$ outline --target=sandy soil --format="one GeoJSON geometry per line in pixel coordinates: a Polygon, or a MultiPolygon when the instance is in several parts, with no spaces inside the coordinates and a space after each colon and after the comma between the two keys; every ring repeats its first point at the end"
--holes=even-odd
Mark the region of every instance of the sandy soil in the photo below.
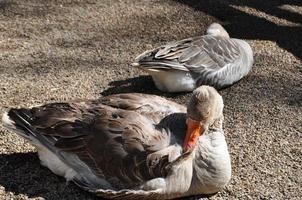
{"type": "MultiPolygon", "coordinates": [[[[44,103],[85,98],[97,98],[103,95],[124,92],[141,92],[161,95],[184,104],[191,94],[164,94],[156,90],[150,78],[138,71],[127,66],[141,52],[169,41],[203,34],[207,26],[212,22],[222,22],[232,37],[246,39],[252,46],[255,53],[255,64],[250,74],[234,86],[221,91],[225,101],[225,128],[233,165],[233,178],[229,185],[221,192],[209,199],[301,199],[302,185],[301,161],[302,149],[302,69],[301,65],[302,53],[301,49],[302,37],[302,3],[298,0],[284,1],[222,0],[218,1],[202,0],[188,1],[156,0],[64,0],[60,1],[54,0],[0,0],[0,115],[9,107],[29,106],[44,103]]],[[[33,147],[15,134],[0,128],[0,199],[96,199],[93,195],[82,191],[72,184],[66,184],[64,179],[54,175],[47,169],[41,166],[33,147]]]]}

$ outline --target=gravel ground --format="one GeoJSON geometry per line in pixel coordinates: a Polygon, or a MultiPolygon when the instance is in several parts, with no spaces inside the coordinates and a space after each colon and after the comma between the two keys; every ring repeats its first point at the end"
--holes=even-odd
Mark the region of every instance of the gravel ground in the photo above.
{"type": "MultiPolygon", "coordinates": [[[[245,39],[252,45],[255,53],[255,64],[250,74],[234,86],[221,91],[225,102],[225,129],[233,166],[233,177],[228,187],[209,199],[301,199],[302,185],[301,159],[302,151],[302,69],[301,65],[302,53],[302,4],[300,0],[282,1],[257,1],[247,0],[217,1],[127,0],[101,0],[25,0],[0,0],[0,115],[9,107],[28,106],[37,104],[86,98],[97,98],[103,95],[124,92],[141,92],[161,95],[184,104],[191,94],[165,94],[156,90],[150,78],[138,71],[127,66],[136,55],[148,49],[170,41],[203,34],[207,26],[213,22],[222,22],[233,37],[245,39]]],[[[67,184],[64,179],[53,174],[47,169],[41,166],[33,147],[15,134],[0,127],[0,199],[96,199],[93,195],[82,191],[72,184],[67,184]]]]}

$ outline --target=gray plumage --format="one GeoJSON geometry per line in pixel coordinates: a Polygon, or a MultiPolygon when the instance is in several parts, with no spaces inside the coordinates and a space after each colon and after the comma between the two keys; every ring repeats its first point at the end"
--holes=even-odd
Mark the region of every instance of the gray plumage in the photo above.
{"type": "Polygon", "coordinates": [[[132,66],[137,67],[147,72],[152,76],[156,86],[161,90],[169,92],[192,91],[197,87],[203,85],[209,85],[219,89],[229,86],[238,81],[243,77],[249,73],[253,63],[253,53],[249,44],[242,40],[230,38],[228,34],[221,25],[214,23],[207,29],[207,35],[198,37],[190,38],[175,42],[172,42],[149,51],[147,51],[137,57],[132,65],[132,66]]]}

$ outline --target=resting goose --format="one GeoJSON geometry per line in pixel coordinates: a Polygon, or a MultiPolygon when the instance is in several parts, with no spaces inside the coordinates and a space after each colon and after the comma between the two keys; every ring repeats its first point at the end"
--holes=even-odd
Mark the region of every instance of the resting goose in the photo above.
{"type": "Polygon", "coordinates": [[[229,86],[238,81],[246,75],[247,75],[251,68],[253,63],[253,53],[249,44],[243,40],[231,38],[224,28],[220,24],[214,23],[207,28],[207,34],[203,36],[190,38],[175,42],[172,42],[154,49],[145,52],[138,56],[131,65],[149,73],[152,77],[157,88],[165,92],[179,92],[192,91],[197,87],[203,85],[209,85],[219,89],[229,86]]]}
{"type": "Polygon", "coordinates": [[[201,86],[194,91],[187,107],[178,104],[154,95],[139,94],[133,93],[112,95],[96,100],[91,100],[68,103],[53,103],[31,108],[10,109],[2,118],[4,126],[22,136],[37,148],[38,154],[42,164],[58,175],[63,176],[69,181],[73,181],[79,186],[102,197],[114,199],[169,199],[186,196],[215,193],[222,189],[229,181],[231,177],[231,163],[222,127],[223,115],[223,99],[213,87],[201,86]]]}

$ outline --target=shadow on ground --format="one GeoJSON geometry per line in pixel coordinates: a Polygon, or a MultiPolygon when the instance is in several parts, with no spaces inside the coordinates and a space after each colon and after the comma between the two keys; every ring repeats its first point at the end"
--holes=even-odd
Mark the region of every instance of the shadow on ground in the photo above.
{"type": "Polygon", "coordinates": [[[277,1],[278,0],[270,1],[260,1],[248,0],[244,1],[232,0],[227,1],[223,0],[202,0],[204,1],[196,0],[173,0],[175,1],[190,6],[196,10],[201,11],[214,17],[224,22],[224,26],[228,31],[232,37],[246,39],[268,40],[275,41],[278,45],[301,59],[302,57],[302,29],[301,25],[302,21],[302,14],[297,13],[286,10],[280,8],[281,5],[302,6],[302,1],[297,0],[277,1]],[[299,26],[280,25],[275,22],[276,21],[287,20],[287,21],[300,24],[299,26]],[[254,9],[263,13],[264,17],[261,17],[253,15],[254,9]],[[269,15],[275,20],[273,23],[265,18],[265,15],[269,15]],[[246,12],[235,8],[239,6],[244,9],[249,9],[252,11],[246,12]],[[280,18],[276,19],[274,17],[280,18]]]}
{"type": "MultiPolygon", "coordinates": [[[[50,199],[79,199],[100,200],[103,198],[97,197],[92,194],[87,193],[79,189],[72,183],[66,183],[64,178],[57,176],[53,174],[49,170],[45,168],[40,165],[37,153],[15,153],[13,154],[0,154],[0,185],[4,186],[6,190],[12,192],[16,195],[22,194],[26,194],[29,198],[41,197],[47,200],[50,199]],[[56,192],[54,195],[54,190],[56,192]]],[[[213,195],[202,195],[204,196],[187,197],[186,200],[196,200],[202,197],[209,197],[213,195]]]]}
{"type": "Polygon", "coordinates": [[[156,88],[152,79],[151,76],[140,76],[138,77],[130,78],[123,80],[119,80],[110,82],[109,84],[109,88],[101,92],[101,95],[106,96],[114,94],[125,93],[139,93],[152,94],[167,97],[177,97],[185,95],[189,93],[182,92],[184,93],[168,93],[162,92],[156,88]]]}
{"type": "MultiPolygon", "coordinates": [[[[133,78],[133,71],[126,69],[125,64],[131,62],[135,55],[143,51],[169,41],[202,34],[208,24],[215,21],[214,17],[223,22],[232,37],[255,40],[270,50],[265,40],[273,41],[297,57],[302,58],[301,44],[302,40],[302,28],[283,21],[289,21],[297,24],[302,22],[301,14],[279,8],[284,4],[295,6],[302,6],[302,0],[291,1],[213,0],[190,0],[152,1],[130,1],[125,5],[118,1],[98,1],[90,0],[99,6],[88,6],[88,1],[71,0],[59,2],[55,1],[32,0],[24,3],[13,0],[0,0],[0,17],[9,20],[7,26],[2,19],[1,34],[5,35],[2,41],[8,44],[2,46],[1,52],[7,51],[7,56],[0,59],[0,75],[2,75],[0,93],[3,104],[9,106],[29,105],[30,101],[41,102],[54,98],[54,101],[69,100],[82,95],[91,97],[95,90],[98,97],[99,86],[105,87],[110,82],[109,87],[100,94],[104,96],[119,93],[133,92],[154,94],[171,98],[180,103],[185,103],[191,93],[167,94],[156,89],[150,76],[141,76],[133,78]],[[103,11],[116,5],[114,16],[103,11]],[[104,27],[102,17],[113,22],[104,27]],[[52,90],[51,82],[54,88],[65,86],[65,89],[48,92],[52,90]],[[47,38],[55,33],[60,33],[57,38],[47,38]],[[53,26],[45,24],[49,16],[53,26]],[[32,92],[35,85],[39,85],[37,92],[32,92]],[[95,13],[92,18],[86,18],[91,12],[95,13]],[[72,4],[80,4],[79,7],[72,8],[72,4]],[[85,83],[72,87],[76,82],[85,83]],[[94,80],[85,85],[88,78],[94,80]],[[28,83],[28,88],[20,87],[28,83]],[[87,24],[94,26],[77,26],[87,24]],[[274,23],[280,19],[282,23],[274,23]],[[139,11],[141,15],[132,12],[139,11]],[[107,3],[111,5],[98,5],[107,3]],[[257,16],[253,14],[257,11],[257,16]]],[[[226,108],[226,132],[230,132],[228,141],[233,155],[242,154],[242,161],[235,165],[232,182],[229,188],[220,193],[222,198],[238,199],[242,198],[261,199],[284,198],[296,194],[299,189],[297,178],[301,177],[292,158],[298,158],[298,145],[301,129],[299,118],[302,99],[301,84],[301,72],[299,62],[289,66],[286,59],[279,54],[270,55],[257,49],[254,66],[250,74],[232,87],[220,91],[224,97],[226,108]],[[262,157],[264,151],[269,157],[262,157]],[[278,181],[273,174],[278,174],[278,181]],[[284,167],[280,171],[279,166],[284,167]]],[[[47,199],[96,199],[93,195],[87,194],[72,184],[66,184],[65,179],[55,175],[49,170],[41,166],[36,153],[16,153],[12,154],[0,154],[0,192],[5,189],[4,199],[17,199],[41,197],[47,199]]],[[[3,148],[13,150],[14,146],[6,142],[3,148]]],[[[13,141],[15,137],[7,137],[8,141],[13,141]]],[[[21,150],[27,152],[26,147],[21,150]]]]}
{"type": "Polygon", "coordinates": [[[87,193],[80,190],[74,185],[71,183],[66,183],[65,179],[61,177],[54,175],[51,171],[44,167],[40,165],[40,162],[37,153],[16,153],[12,154],[0,154],[0,183],[5,189],[7,191],[13,192],[15,195],[24,194],[31,198],[38,197],[42,197],[46,199],[98,199],[92,195],[87,193]]]}

